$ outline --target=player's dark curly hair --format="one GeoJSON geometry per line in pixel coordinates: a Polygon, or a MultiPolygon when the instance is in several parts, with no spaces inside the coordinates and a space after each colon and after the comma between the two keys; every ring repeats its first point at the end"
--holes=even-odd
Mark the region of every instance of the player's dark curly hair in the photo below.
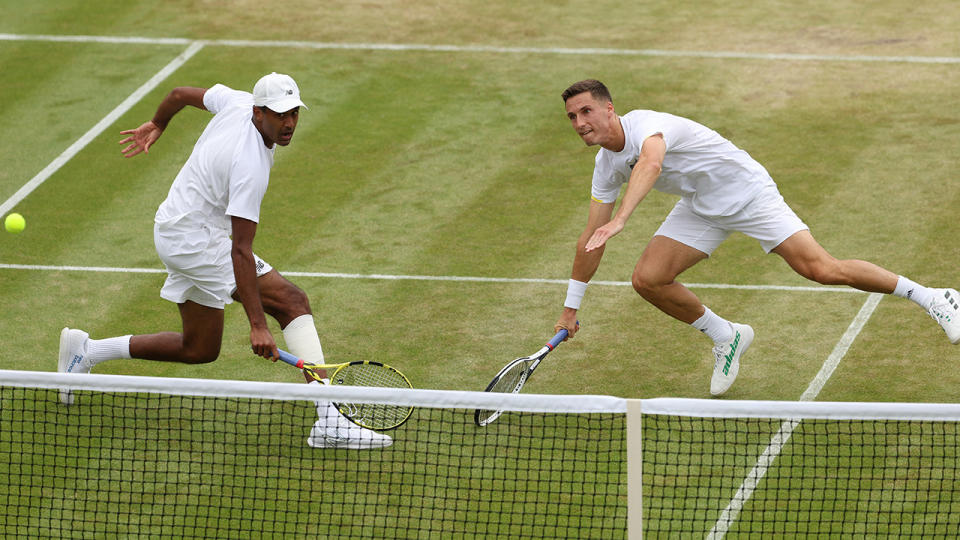
{"type": "Polygon", "coordinates": [[[603,101],[604,100],[612,102],[612,98],[610,93],[606,86],[600,81],[593,79],[587,79],[575,83],[569,87],[562,93],[562,97],[565,103],[571,97],[589,91],[593,98],[603,101]]]}

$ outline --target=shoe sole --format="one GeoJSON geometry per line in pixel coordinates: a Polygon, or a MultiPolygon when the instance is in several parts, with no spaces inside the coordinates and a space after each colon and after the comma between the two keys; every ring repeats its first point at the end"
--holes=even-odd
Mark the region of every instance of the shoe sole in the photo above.
{"type": "MultiPolygon", "coordinates": [[[[61,330],[59,345],[58,372],[63,373],[67,373],[69,358],[68,359],[70,329],[66,327],[61,330]]],[[[59,400],[65,405],[72,405],[74,402],[74,398],[70,390],[59,390],[59,400]]]]}
{"type": "Polygon", "coordinates": [[[385,448],[392,445],[392,438],[382,442],[358,442],[349,440],[323,441],[316,441],[312,437],[307,440],[309,447],[324,449],[354,449],[359,450],[385,448]]]}
{"type": "Polygon", "coordinates": [[[951,343],[951,344],[955,345],[960,344],[960,332],[956,333],[958,334],[952,335],[949,333],[947,333],[947,336],[951,343]]]}
{"type": "Polygon", "coordinates": [[[740,346],[731,364],[731,370],[732,374],[729,378],[729,383],[726,387],[716,391],[711,389],[711,396],[720,396],[728,391],[735,381],[739,373],[739,366],[740,358],[746,353],[754,338],[755,334],[752,328],[748,325],[738,325],[742,341],[740,346]]]}
{"type": "MultiPolygon", "coordinates": [[[[71,342],[71,329],[67,327],[62,329],[59,342],[58,368],[58,372],[63,373],[71,373],[68,371],[71,359],[69,351],[73,349],[75,344],[71,342]]],[[[74,402],[74,397],[71,390],[65,389],[61,389],[59,392],[60,401],[65,405],[72,405],[74,402]]],[[[85,340],[88,336],[84,333],[82,339],[85,340]]]]}

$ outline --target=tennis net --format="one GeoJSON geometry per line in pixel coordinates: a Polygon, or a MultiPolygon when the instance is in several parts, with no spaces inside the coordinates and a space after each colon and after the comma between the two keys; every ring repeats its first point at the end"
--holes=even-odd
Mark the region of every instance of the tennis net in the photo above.
{"type": "Polygon", "coordinates": [[[771,538],[955,538],[960,530],[960,437],[958,431],[960,404],[779,402],[657,399],[631,404],[631,418],[642,418],[643,472],[643,531],[655,538],[771,538]]]}
{"type": "Polygon", "coordinates": [[[339,387],[316,385],[0,371],[0,537],[126,538],[623,538],[626,530],[626,477],[623,400],[604,397],[513,396],[511,407],[520,411],[482,429],[473,424],[474,407],[494,405],[491,394],[339,387]],[[408,423],[389,433],[395,441],[388,448],[357,450],[311,448],[306,441],[318,414],[312,400],[323,398],[345,403],[384,400],[418,405],[408,423]],[[59,404],[57,385],[75,387],[72,407],[59,404]]]}
{"type": "Polygon", "coordinates": [[[959,405],[918,404],[773,402],[672,399],[627,400],[605,396],[508,395],[466,392],[328,387],[316,385],[0,371],[0,537],[115,538],[639,538],[642,532],[649,538],[797,537],[802,538],[951,538],[960,530],[959,405]],[[317,414],[314,399],[414,405],[411,420],[390,433],[394,444],[379,450],[312,449],[306,442],[317,414]],[[476,408],[507,410],[496,422],[480,429],[472,421],[476,408]],[[66,408],[58,401],[58,388],[74,387],[76,404],[66,408]]]}

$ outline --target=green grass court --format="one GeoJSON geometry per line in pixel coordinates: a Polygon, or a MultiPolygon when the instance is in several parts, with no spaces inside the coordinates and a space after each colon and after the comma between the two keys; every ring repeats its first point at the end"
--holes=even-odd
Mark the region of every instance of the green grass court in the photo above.
{"type": "MultiPolygon", "coordinates": [[[[620,113],[636,108],[664,110],[698,119],[728,137],[767,166],[785,196],[825,247],[841,258],[865,258],[933,286],[956,286],[953,211],[960,196],[954,177],[960,118],[952,104],[958,79],[956,13],[948,3],[893,16],[895,3],[877,4],[865,13],[843,4],[709,4],[696,13],[662,4],[641,7],[583,3],[474,6],[467,2],[415,8],[387,1],[366,6],[291,3],[287,23],[264,24],[242,1],[225,10],[203,3],[138,4],[60,2],[15,7],[0,30],[9,34],[106,36],[529,47],[531,52],[317,49],[279,44],[241,47],[209,43],[22,201],[14,209],[27,217],[27,231],[0,241],[0,261],[5,264],[160,269],[151,238],[152,215],[207,119],[206,112],[183,111],[148,155],[125,161],[119,153],[119,131],[141,124],[172,86],[223,83],[245,89],[262,73],[277,69],[295,75],[308,105],[292,145],[278,151],[255,249],[282,272],[566,279],[585,217],[594,149],[585,148],[567,124],[558,93],[572,81],[592,75],[608,82],[620,113]],[[825,55],[824,60],[555,53],[555,47],[825,55]],[[947,58],[938,63],[838,58],[850,56],[947,58]],[[636,31],[646,21],[657,30],[636,31]]],[[[532,351],[549,337],[565,288],[556,284],[402,281],[293,277],[310,295],[329,358],[381,358],[404,368],[421,388],[479,389],[503,361],[532,351]]],[[[187,47],[184,43],[72,43],[10,39],[0,42],[0,54],[15,76],[4,82],[1,190],[6,200],[187,47]]],[[[592,286],[580,313],[585,331],[540,372],[531,391],[704,398],[710,363],[707,339],[658,312],[626,287],[592,286]]],[[[178,328],[177,310],[157,297],[163,274],[1,269],[5,369],[53,370],[58,330],[65,325],[86,329],[95,337],[178,328]]],[[[867,298],[861,294],[696,288],[717,313],[755,325],[758,337],[730,398],[797,400],[867,298]]],[[[952,401],[958,377],[948,367],[957,354],[923,313],[906,302],[884,298],[819,397],[826,400],[952,401]]],[[[766,257],[753,240],[735,235],[708,260],[681,277],[688,283],[808,286],[775,256],[766,257]]],[[[221,360],[203,368],[113,362],[106,372],[267,380],[297,380],[297,376],[248,355],[243,310],[231,306],[221,360]]],[[[596,280],[627,281],[642,247],[673,203],[672,197],[653,194],[607,251],[596,280]]]]}
{"type": "MultiPolygon", "coordinates": [[[[480,390],[506,361],[537,349],[551,336],[566,285],[511,279],[566,280],[578,235],[586,221],[594,148],[585,148],[565,119],[560,91],[587,76],[607,82],[619,114],[641,107],[675,113],[705,123],[747,151],[769,170],[784,196],[822,244],[838,258],[864,258],[928,286],[959,287],[957,153],[960,137],[956,90],[960,85],[960,12],[951,1],[927,2],[904,11],[898,2],[725,2],[694,3],[548,2],[288,2],[269,14],[256,2],[1,2],[9,15],[0,24],[0,62],[6,68],[0,103],[0,205],[198,40],[204,45],[11,209],[25,215],[27,228],[21,235],[0,234],[0,369],[55,371],[59,329],[68,325],[98,337],[179,329],[177,309],[158,297],[164,277],[152,243],[152,217],[210,115],[193,109],[179,113],[150,153],[126,161],[120,153],[119,132],[144,123],[173,86],[209,86],[218,82],[247,91],[264,72],[287,72],[298,81],[306,105],[291,146],[278,149],[254,249],[310,295],[326,356],[331,360],[378,359],[401,368],[418,388],[480,390]],[[371,275],[502,278],[508,281],[373,279],[371,275]],[[36,36],[88,36],[144,39],[61,41],[36,36]]],[[[824,289],[807,282],[749,238],[734,234],[712,257],[680,277],[720,316],[751,324],[758,333],[728,399],[799,400],[863,309],[869,315],[815,399],[822,401],[956,402],[960,385],[960,352],[930,318],[909,301],[887,297],[867,310],[868,294],[824,289]]],[[[712,364],[709,339],[662,314],[624,285],[591,285],[580,313],[583,330],[549,357],[525,392],[632,397],[707,397],[712,364]]],[[[296,382],[300,374],[251,355],[243,308],[230,305],[220,360],[204,367],[117,360],[99,366],[99,373],[296,382]]],[[[653,192],[608,247],[595,281],[627,282],[642,248],[676,199],[653,192]]]]}

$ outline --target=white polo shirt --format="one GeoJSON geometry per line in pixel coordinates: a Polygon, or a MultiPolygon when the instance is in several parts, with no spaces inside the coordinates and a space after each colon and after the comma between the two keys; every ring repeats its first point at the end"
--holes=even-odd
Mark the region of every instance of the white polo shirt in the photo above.
{"type": "Polygon", "coordinates": [[[232,227],[230,217],[235,215],[258,223],[261,203],[267,188],[275,149],[266,147],[260,134],[252,122],[253,97],[250,93],[239,91],[217,84],[206,91],[203,98],[204,106],[215,115],[199,138],[190,156],[176,177],[165,201],[159,206],[154,222],[163,229],[173,228],[183,230],[207,226],[229,233],[232,227]]]}
{"type": "Polygon", "coordinates": [[[628,182],[632,168],[636,164],[643,142],[652,135],[661,134],[667,146],[661,173],[654,186],[658,191],[679,195],[689,200],[695,212],[705,216],[729,216],[740,210],[765,186],[776,186],[765,168],[743,151],[714,131],[694,121],[670,114],[646,110],[634,110],[619,118],[625,134],[625,145],[622,151],[614,152],[601,148],[596,157],[592,186],[592,199],[605,203],[615,202],[623,185],[628,182]]]}

